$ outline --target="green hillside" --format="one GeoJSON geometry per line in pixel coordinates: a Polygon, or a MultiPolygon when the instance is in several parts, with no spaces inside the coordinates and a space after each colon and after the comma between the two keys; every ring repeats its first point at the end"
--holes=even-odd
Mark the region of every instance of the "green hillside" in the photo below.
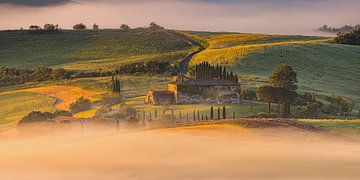
{"type": "Polygon", "coordinates": [[[49,66],[59,66],[74,70],[84,70],[113,69],[124,63],[153,60],[162,61],[175,61],[183,58],[190,52],[193,46],[188,40],[170,31],[158,28],[139,28],[126,31],[118,30],[99,30],[95,31],[91,30],[83,31],[66,31],[47,33],[30,33],[26,31],[0,31],[0,65],[12,67],[27,68],[31,68],[41,64],[49,66]]]}
{"type": "MultiPolygon", "coordinates": [[[[200,53],[192,60],[191,64],[193,65],[203,61],[208,61],[214,64],[219,63],[224,65],[241,75],[252,77],[251,79],[258,79],[265,80],[271,73],[274,68],[282,63],[287,63],[294,67],[298,74],[300,90],[315,92],[319,94],[332,95],[341,95],[346,96],[360,103],[360,46],[343,45],[331,43],[332,39],[328,39],[320,37],[292,36],[263,35],[259,34],[240,34],[218,33],[198,33],[193,34],[202,39],[208,41],[209,47],[200,53]]],[[[255,87],[260,83],[250,83],[255,87]]],[[[249,82],[243,82],[243,84],[249,84],[249,82]]]]}

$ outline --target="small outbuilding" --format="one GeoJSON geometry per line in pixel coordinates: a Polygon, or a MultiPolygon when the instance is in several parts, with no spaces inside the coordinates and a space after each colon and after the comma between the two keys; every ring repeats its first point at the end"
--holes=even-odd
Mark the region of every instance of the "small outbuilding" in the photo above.
{"type": "Polygon", "coordinates": [[[176,103],[175,93],[170,91],[148,91],[145,101],[146,104],[157,105],[175,105],[176,103]]]}

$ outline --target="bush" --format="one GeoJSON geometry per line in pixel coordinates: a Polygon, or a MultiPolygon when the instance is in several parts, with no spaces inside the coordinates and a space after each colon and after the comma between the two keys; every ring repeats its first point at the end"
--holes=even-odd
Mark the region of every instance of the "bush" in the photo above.
{"type": "Polygon", "coordinates": [[[258,113],[255,115],[249,116],[249,118],[276,118],[279,116],[275,114],[262,113],[258,113]]]}
{"type": "Polygon", "coordinates": [[[81,23],[74,25],[73,28],[75,30],[86,30],[87,28],[85,24],[81,23]]]}
{"type": "Polygon", "coordinates": [[[352,109],[352,105],[350,101],[345,97],[341,96],[338,96],[334,97],[327,97],[327,101],[331,102],[330,103],[330,105],[328,107],[328,111],[331,113],[347,113],[351,111],[352,109]]]}
{"type": "Polygon", "coordinates": [[[21,119],[18,124],[21,125],[21,124],[32,123],[42,122],[53,119],[57,116],[53,114],[48,112],[44,112],[44,113],[37,111],[33,111],[26,116],[21,119]]]}
{"type": "Polygon", "coordinates": [[[75,102],[70,105],[70,111],[73,113],[77,113],[83,111],[88,110],[90,109],[92,104],[90,100],[86,99],[83,97],[80,98],[75,102]]]}
{"type": "Polygon", "coordinates": [[[253,91],[242,89],[240,95],[241,99],[244,100],[256,100],[257,96],[256,95],[256,91],[253,91]]]}

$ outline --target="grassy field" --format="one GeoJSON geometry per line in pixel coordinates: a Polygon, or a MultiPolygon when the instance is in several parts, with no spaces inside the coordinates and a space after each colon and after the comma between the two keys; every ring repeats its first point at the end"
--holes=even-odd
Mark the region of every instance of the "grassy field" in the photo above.
{"type": "Polygon", "coordinates": [[[56,110],[54,106],[56,99],[48,96],[30,92],[16,92],[12,93],[0,94],[0,105],[1,109],[0,114],[0,127],[9,126],[13,125],[19,121],[22,118],[32,111],[44,111],[53,112],[56,110]]]}
{"type": "Polygon", "coordinates": [[[65,31],[54,33],[32,34],[26,31],[0,31],[0,65],[21,68],[31,68],[39,65],[58,66],[74,70],[88,70],[109,69],[113,69],[125,62],[146,61],[152,60],[171,61],[175,61],[180,59],[187,55],[193,47],[189,41],[173,32],[164,29],[144,28],[139,28],[126,31],[117,30],[79,31],[65,31]],[[98,66],[101,61],[101,67],[98,66]]]}
{"type": "MultiPolygon", "coordinates": [[[[262,35],[256,34],[240,34],[218,33],[192,33],[196,36],[208,41],[210,45],[207,49],[203,51],[192,60],[191,65],[201,62],[206,60],[213,64],[220,63],[244,77],[257,77],[261,79],[266,79],[275,67],[282,63],[287,63],[294,67],[298,75],[300,91],[309,91],[324,95],[342,95],[348,97],[357,103],[360,108],[360,82],[357,77],[360,77],[360,46],[341,45],[330,43],[331,39],[319,37],[291,36],[262,35]]],[[[254,81],[252,82],[244,81],[253,88],[258,84],[264,84],[254,81]]]]}

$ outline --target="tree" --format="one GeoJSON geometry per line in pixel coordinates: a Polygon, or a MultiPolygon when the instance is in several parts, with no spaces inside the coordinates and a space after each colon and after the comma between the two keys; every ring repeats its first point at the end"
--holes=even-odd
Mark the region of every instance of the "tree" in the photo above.
{"type": "Polygon", "coordinates": [[[86,30],[87,28],[87,26],[85,24],[81,23],[74,25],[73,28],[75,30],[86,30]]]}
{"type": "Polygon", "coordinates": [[[117,93],[120,94],[121,92],[121,83],[119,79],[112,77],[111,81],[112,87],[112,91],[113,93],[117,93]]]}
{"type": "Polygon", "coordinates": [[[297,90],[297,75],[293,68],[290,65],[286,64],[281,64],[275,69],[273,71],[269,79],[269,81],[270,85],[274,87],[283,88],[288,90],[293,91],[297,90]]]}
{"type": "Polygon", "coordinates": [[[275,99],[280,105],[281,114],[283,118],[287,118],[290,117],[291,113],[291,103],[293,103],[297,97],[298,96],[296,92],[288,90],[289,89],[281,88],[274,88],[275,92],[274,94],[275,99]]]}
{"type": "Polygon", "coordinates": [[[154,22],[151,22],[150,24],[150,28],[153,28],[162,29],[164,28],[154,22]]]}
{"type": "Polygon", "coordinates": [[[214,110],[213,105],[210,110],[210,120],[213,120],[214,119],[214,115],[213,117],[214,113],[214,110]]]}
{"type": "Polygon", "coordinates": [[[47,31],[53,31],[58,30],[58,25],[50,24],[45,24],[44,26],[44,30],[47,31]]]}
{"type": "Polygon", "coordinates": [[[263,86],[258,88],[256,94],[257,92],[257,97],[262,101],[264,101],[268,103],[268,112],[270,115],[271,111],[271,102],[276,100],[275,94],[276,90],[277,89],[271,86],[263,86]]]}
{"type": "Polygon", "coordinates": [[[220,120],[221,116],[220,118],[221,114],[220,116],[220,107],[218,107],[218,115],[217,113],[218,117],[218,120],[220,120]]]}
{"type": "Polygon", "coordinates": [[[29,30],[32,31],[37,31],[41,29],[40,26],[34,25],[30,25],[29,30]]]}
{"type": "Polygon", "coordinates": [[[93,30],[98,30],[99,29],[99,25],[97,25],[96,22],[93,26],[93,30]]]}
{"type": "Polygon", "coordinates": [[[122,24],[120,27],[121,30],[129,30],[130,28],[130,26],[126,24],[122,24]]]}
{"type": "Polygon", "coordinates": [[[226,108],[227,107],[223,106],[223,113],[222,111],[223,115],[223,119],[227,119],[226,114],[226,108]]]}

